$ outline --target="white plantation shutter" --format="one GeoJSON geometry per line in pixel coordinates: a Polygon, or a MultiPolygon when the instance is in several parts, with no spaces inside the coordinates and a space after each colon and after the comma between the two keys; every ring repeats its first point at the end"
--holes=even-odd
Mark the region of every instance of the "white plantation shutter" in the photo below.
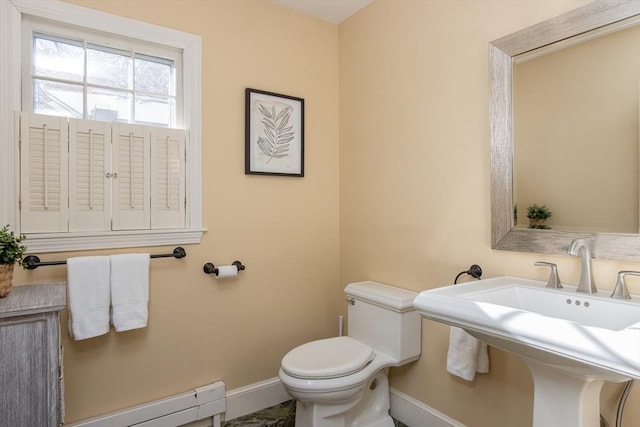
{"type": "Polygon", "coordinates": [[[68,232],[68,127],[66,118],[48,116],[30,113],[22,113],[21,118],[20,140],[21,146],[20,154],[21,172],[21,232],[29,233],[68,232]]]}
{"type": "Polygon", "coordinates": [[[48,116],[22,112],[16,115],[20,117],[21,159],[21,232],[28,234],[73,232],[84,233],[121,230],[182,229],[186,228],[186,131],[184,130],[48,116]]]}
{"type": "Polygon", "coordinates": [[[184,130],[153,127],[151,131],[151,157],[152,161],[151,176],[151,229],[170,228],[185,228],[185,222],[185,147],[186,139],[184,130]]]}
{"type": "Polygon", "coordinates": [[[112,181],[113,207],[113,230],[150,229],[150,141],[149,128],[146,126],[126,124],[112,124],[112,131],[113,171],[114,177],[112,181]]]}
{"type": "Polygon", "coordinates": [[[69,217],[69,231],[107,231],[111,229],[111,181],[109,177],[111,169],[111,124],[97,121],[69,119],[69,153],[70,157],[69,168],[70,208],[69,217]]]}

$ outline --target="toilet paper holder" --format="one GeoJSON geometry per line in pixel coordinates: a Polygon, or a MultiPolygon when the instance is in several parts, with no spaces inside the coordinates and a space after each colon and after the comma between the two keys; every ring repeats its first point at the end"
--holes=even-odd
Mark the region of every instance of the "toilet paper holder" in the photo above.
{"type": "MultiPolygon", "coordinates": [[[[215,274],[217,277],[219,273],[219,269],[213,264],[214,263],[208,262],[204,264],[203,269],[204,273],[209,274],[215,274]]],[[[245,270],[245,266],[239,261],[237,260],[230,264],[236,267],[238,272],[245,270]]]]}

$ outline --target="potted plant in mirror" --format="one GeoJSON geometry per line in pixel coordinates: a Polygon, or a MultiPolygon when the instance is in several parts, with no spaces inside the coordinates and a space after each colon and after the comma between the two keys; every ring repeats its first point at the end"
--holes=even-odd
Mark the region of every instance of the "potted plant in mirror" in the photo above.
{"type": "Polygon", "coordinates": [[[551,212],[545,205],[539,206],[537,204],[533,204],[528,207],[527,218],[529,218],[529,228],[534,229],[550,229],[550,227],[546,224],[546,220],[552,216],[551,212]]]}
{"type": "Polygon", "coordinates": [[[0,298],[5,297],[10,292],[13,282],[13,276],[14,268],[16,263],[24,266],[22,259],[26,251],[26,247],[20,243],[25,239],[25,235],[17,235],[12,231],[9,230],[9,225],[5,225],[0,231],[0,298]]]}

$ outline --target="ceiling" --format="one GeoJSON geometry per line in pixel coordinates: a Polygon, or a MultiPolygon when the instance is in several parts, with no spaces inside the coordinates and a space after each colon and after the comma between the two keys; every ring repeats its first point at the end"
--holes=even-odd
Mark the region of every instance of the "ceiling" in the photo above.
{"type": "Polygon", "coordinates": [[[302,12],[319,18],[334,24],[338,24],[364,7],[374,0],[272,0],[275,2],[302,12]]]}

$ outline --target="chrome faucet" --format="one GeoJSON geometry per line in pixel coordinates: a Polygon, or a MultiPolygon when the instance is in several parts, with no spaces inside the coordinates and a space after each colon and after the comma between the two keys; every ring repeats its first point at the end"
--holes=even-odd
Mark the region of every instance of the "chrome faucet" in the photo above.
{"type": "Polygon", "coordinates": [[[578,285],[577,292],[592,294],[596,293],[597,291],[594,280],[591,265],[591,255],[588,243],[585,239],[577,239],[572,241],[569,247],[568,252],[569,255],[577,256],[581,256],[582,263],[581,266],[581,273],[578,285]]]}
{"type": "Polygon", "coordinates": [[[550,267],[551,271],[546,287],[556,289],[562,289],[563,287],[557,271],[557,265],[553,263],[539,261],[534,264],[536,266],[541,266],[550,267]]]}
{"type": "Polygon", "coordinates": [[[625,275],[631,275],[640,276],[640,271],[618,271],[617,282],[613,291],[610,298],[621,299],[631,299],[631,296],[626,285],[625,280],[625,275]]]}

